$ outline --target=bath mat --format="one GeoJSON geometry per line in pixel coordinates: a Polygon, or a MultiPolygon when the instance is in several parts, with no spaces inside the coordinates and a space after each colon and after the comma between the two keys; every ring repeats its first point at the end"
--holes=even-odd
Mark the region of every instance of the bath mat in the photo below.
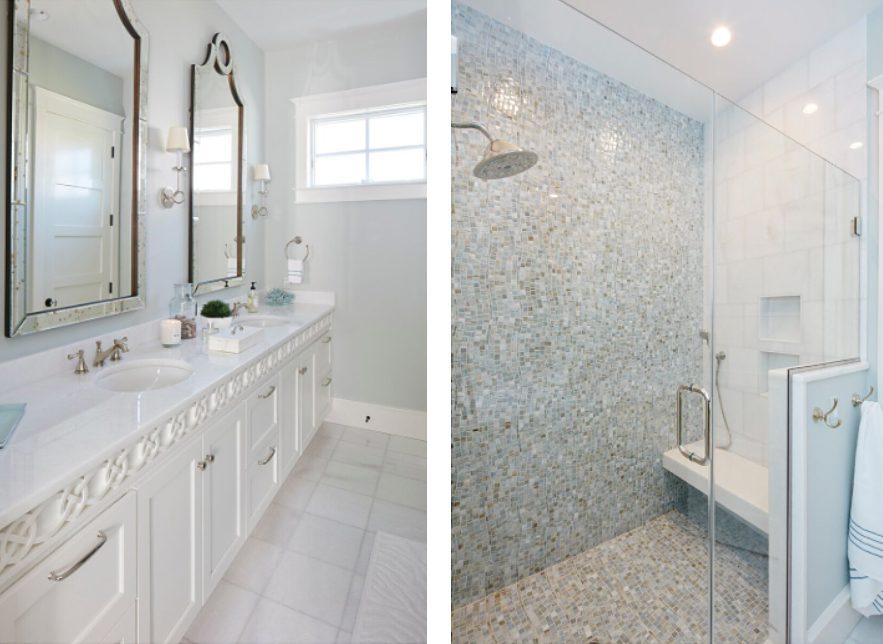
{"type": "Polygon", "coordinates": [[[426,544],[382,532],[377,532],[359,606],[352,638],[353,643],[374,644],[409,644],[426,642],[426,581],[426,544]]]}

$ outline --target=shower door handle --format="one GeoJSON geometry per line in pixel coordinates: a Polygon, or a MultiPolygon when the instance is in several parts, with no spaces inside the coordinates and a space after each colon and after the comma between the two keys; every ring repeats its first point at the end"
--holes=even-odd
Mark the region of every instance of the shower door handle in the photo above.
{"type": "Polygon", "coordinates": [[[680,385],[677,390],[676,413],[676,429],[678,450],[689,460],[700,465],[706,465],[709,459],[710,453],[711,421],[711,400],[707,391],[698,385],[680,385]],[[686,392],[700,395],[703,399],[704,445],[704,455],[700,456],[684,447],[683,442],[683,396],[686,392]]]}

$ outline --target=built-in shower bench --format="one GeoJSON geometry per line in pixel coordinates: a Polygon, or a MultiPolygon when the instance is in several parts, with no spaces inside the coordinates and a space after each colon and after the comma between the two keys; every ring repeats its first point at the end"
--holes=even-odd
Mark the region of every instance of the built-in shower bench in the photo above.
{"type": "MultiPolygon", "coordinates": [[[[748,459],[717,447],[714,451],[715,471],[715,502],[764,533],[768,535],[768,469],[748,459]]],[[[707,495],[710,467],[691,462],[681,454],[676,447],[663,453],[662,462],[664,468],[693,487],[707,495]]],[[[700,453],[702,447],[701,441],[686,447],[700,453]]]]}

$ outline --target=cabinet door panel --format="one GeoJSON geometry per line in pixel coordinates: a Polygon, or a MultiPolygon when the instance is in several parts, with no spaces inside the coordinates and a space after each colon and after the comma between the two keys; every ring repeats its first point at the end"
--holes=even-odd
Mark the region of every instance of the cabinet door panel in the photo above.
{"type": "Polygon", "coordinates": [[[316,384],[316,398],[314,416],[315,414],[314,422],[317,430],[330,410],[331,404],[333,380],[330,371],[316,384]]]}
{"type": "Polygon", "coordinates": [[[197,440],[178,454],[153,477],[139,488],[139,600],[139,640],[146,642],[177,642],[202,603],[202,472],[197,469],[197,463],[202,461],[202,440],[197,440]]]}
{"type": "Polygon", "coordinates": [[[304,352],[298,359],[298,412],[300,437],[302,449],[306,449],[316,429],[314,412],[315,406],[315,344],[304,352]]]}
{"type": "Polygon", "coordinates": [[[282,473],[281,478],[286,478],[299,457],[301,452],[300,436],[298,430],[298,394],[297,363],[292,361],[283,371],[281,375],[280,420],[280,444],[282,473]]]}
{"type": "Polygon", "coordinates": [[[331,371],[332,357],[332,336],[330,328],[316,343],[316,369],[317,377],[324,377],[327,373],[331,371]]]}
{"type": "Polygon", "coordinates": [[[269,436],[267,440],[250,453],[247,468],[248,485],[247,492],[248,499],[249,529],[255,525],[272,499],[279,484],[280,462],[278,451],[278,434],[269,436]]]}
{"type": "Polygon", "coordinates": [[[279,393],[279,377],[277,376],[269,379],[254,392],[248,399],[248,413],[249,417],[248,436],[248,449],[254,449],[256,445],[265,441],[268,435],[275,432],[278,423],[279,393]]]}
{"type": "Polygon", "coordinates": [[[0,597],[0,641],[20,644],[88,642],[100,641],[135,602],[136,520],[134,494],[128,494],[111,506],[34,568],[0,597]]]}
{"type": "Polygon", "coordinates": [[[204,544],[205,582],[204,591],[206,596],[211,592],[226,570],[244,539],[243,482],[245,465],[243,452],[244,442],[244,427],[242,408],[208,428],[203,438],[204,460],[207,464],[203,472],[204,484],[204,544]]]}

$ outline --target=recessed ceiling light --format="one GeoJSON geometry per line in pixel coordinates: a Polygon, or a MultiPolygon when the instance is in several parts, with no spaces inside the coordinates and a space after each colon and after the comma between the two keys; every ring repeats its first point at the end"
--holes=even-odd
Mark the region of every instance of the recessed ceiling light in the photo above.
{"type": "Polygon", "coordinates": [[[712,44],[716,47],[724,47],[730,43],[732,36],[730,29],[727,27],[722,25],[715,28],[712,33],[710,39],[712,44]]]}
{"type": "Polygon", "coordinates": [[[807,115],[814,114],[820,107],[815,103],[809,102],[802,108],[802,112],[807,115]]]}
{"type": "Polygon", "coordinates": [[[856,142],[852,142],[849,146],[850,149],[854,150],[859,149],[863,147],[863,143],[860,141],[854,141],[856,142]]]}

